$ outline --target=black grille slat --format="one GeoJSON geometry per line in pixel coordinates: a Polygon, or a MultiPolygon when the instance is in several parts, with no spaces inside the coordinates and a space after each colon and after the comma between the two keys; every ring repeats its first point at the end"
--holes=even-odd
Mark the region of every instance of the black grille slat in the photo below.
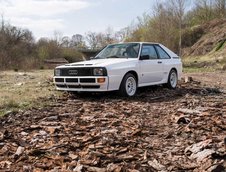
{"type": "Polygon", "coordinates": [[[82,88],[84,88],[97,89],[101,87],[98,85],[83,85],[82,88]]]}
{"type": "Polygon", "coordinates": [[[89,89],[99,89],[100,87],[100,85],[61,85],[57,84],[56,86],[60,88],[65,88],[78,89],[82,88],[89,89]]]}
{"type": "Polygon", "coordinates": [[[65,85],[57,85],[59,84],[55,85],[60,88],[67,88],[67,86],[65,85]]]}
{"type": "Polygon", "coordinates": [[[99,89],[101,87],[98,85],[94,86],[82,86],[82,88],[93,89],[99,89]]]}
{"type": "Polygon", "coordinates": [[[55,78],[55,82],[64,82],[64,78],[55,78]]]}
{"type": "Polygon", "coordinates": [[[95,83],[95,81],[96,83],[95,78],[81,78],[80,81],[82,83],[95,83]]]}
{"type": "Polygon", "coordinates": [[[66,78],[66,82],[71,83],[78,83],[78,79],[76,78],[66,78]]]}
{"type": "Polygon", "coordinates": [[[81,88],[81,86],[79,85],[68,85],[68,88],[75,88],[73,89],[81,88]]]}
{"type": "Polygon", "coordinates": [[[76,89],[80,88],[93,89],[98,89],[101,87],[99,85],[91,86],[85,85],[87,86],[77,85],[68,85],[68,88],[70,88],[74,89],[72,88],[76,89]]]}

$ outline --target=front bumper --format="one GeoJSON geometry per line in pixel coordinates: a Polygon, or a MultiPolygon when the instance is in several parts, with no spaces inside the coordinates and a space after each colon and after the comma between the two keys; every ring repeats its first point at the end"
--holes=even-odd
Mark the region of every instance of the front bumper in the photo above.
{"type": "Polygon", "coordinates": [[[58,76],[54,76],[53,79],[53,81],[55,85],[57,90],[68,91],[82,91],[93,92],[97,92],[108,91],[108,87],[109,79],[107,76],[95,77],[72,77],[58,76]],[[100,83],[98,82],[98,78],[104,78],[105,80],[104,82],[100,83]]]}

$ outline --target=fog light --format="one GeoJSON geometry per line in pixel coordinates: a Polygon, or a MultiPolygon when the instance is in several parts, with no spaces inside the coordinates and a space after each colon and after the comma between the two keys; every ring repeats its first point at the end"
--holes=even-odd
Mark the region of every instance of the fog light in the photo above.
{"type": "Polygon", "coordinates": [[[97,78],[97,82],[100,83],[104,83],[105,82],[105,78],[97,78]]]}
{"type": "Polygon", "coordinates": [[[61,74],[61,70],[59,69],[55,69],[54,74],[56,76],[60,76],[61,74]]]}

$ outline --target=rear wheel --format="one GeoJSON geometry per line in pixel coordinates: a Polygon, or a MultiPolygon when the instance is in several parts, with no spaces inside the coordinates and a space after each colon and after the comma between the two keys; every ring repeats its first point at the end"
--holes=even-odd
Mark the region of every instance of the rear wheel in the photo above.
{"type": "Polygon", "coordinates": [[[176,70],[172,69],[169,74],[168,79],[168,80],[167,84],[166,84],[168,88],[173,89],[175,89],[177,85],[178,79],[177,73],[176,70]]]}
{"type": "Polygon", "coordinates": [[[120,93],[122,96],[131,97],[135,95],[137,90],[137,82],[136,78],[133,74],[129,73],[125,75],[120,86],[120,93]]]}

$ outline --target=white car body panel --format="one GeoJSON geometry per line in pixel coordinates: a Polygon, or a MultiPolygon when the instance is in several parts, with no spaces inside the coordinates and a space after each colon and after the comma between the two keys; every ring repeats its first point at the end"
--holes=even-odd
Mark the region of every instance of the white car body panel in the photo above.
{"type": "Polygon", "coordinates": [[[162,81],[163,77],[163,64],[158,64],[158,59],[154,60],[147,60],[139,61],[139,77],[140,79],[139,84],[146,84],[158,82],[162,81]]]}
{"type": "Polygon", "coordinates": [[[79,69],[80,68],[90,68],[102,67],[106,68],[107,72],[107,76],[54,76],[54,81],[57,90],[72,91],[82,91],[95,92],[110,91],[119,90],[122,80],[126,73],[131,72],[131,71],[137,74],[138,78],[138,87],[163,84],[167,83],[168,79],[169,73],[172,69],[176,69],[179,81],[181,79],[182,71],[182,64],[180,59],[177,55],[167,48],[161,44],[153,43],[138,43],[141,45],[140,47],[139,56],[136,58],[122,58],[100,59],[95,59],[59,66],[55,69],[67,69],[69,70],[75,68],[79,69]],[[152,44],[157,45],[163,48],[171,58],[169,59],[159,59],[143,60],[139,60],[140,54],[142,48],[142,44],[152,44]],[[95,83],[82,83],[80,79],[87,79],[91,78],[95,79],[95,83]],[[105,83],[97,83],[97,78],[105,78],[105,83]],[[78,79],[78,82],[74,83],[68,83],[67,80],[69,79],[78,79]],[[87,88],[90,86],[97,86],[100,88],[87,88]],[[78,88],[68,88],[74,86],[74,87],[78,86],[78,88]],[[56,80],[60,80],[61,78],[61,82],[57,82],[56,80]]]}

